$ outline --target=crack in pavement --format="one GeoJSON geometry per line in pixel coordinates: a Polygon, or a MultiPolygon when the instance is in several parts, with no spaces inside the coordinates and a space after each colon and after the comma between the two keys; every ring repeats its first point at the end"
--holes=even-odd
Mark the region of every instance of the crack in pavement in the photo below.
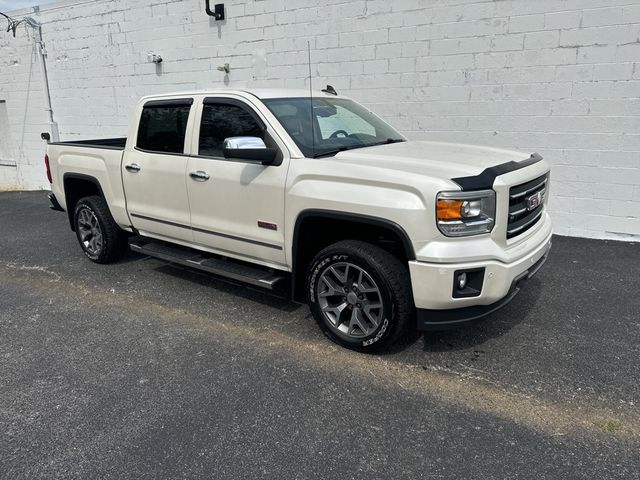
{"type": "Polygon", "coordinates": [[[28,266],[23,264],[21,265],[11,262],[2,265],[7,268],[22,271],[35,271],[45,273],[49,275],[55,277],[49,281],[56,282],[60,281],[61,276],[57,273],[48,269],[47,267],[43,266],[33,265],[35,266],[28,266]]]}

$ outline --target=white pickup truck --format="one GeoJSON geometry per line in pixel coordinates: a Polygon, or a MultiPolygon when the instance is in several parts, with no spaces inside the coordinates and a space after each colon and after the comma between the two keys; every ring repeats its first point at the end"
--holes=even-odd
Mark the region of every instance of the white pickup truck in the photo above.
{"type": "Polygon", "coordinates": [[[408,140],[369,110],[330,88],[314,93],[291,90],[221,90],[148,96],[139,100],[127,138],[49,143],[45,159],[52,192],[49,196],[54,209],[66,211],[84,254],[96,263],[117,261],[128,246],[135,251],[268,289],[281,289],[297,300],[307,301],[319,326],[337,344],[363,351],[378,351],[401,339],[409,329],[434,330],[460,325],[479,318],[503,306],[543,264],[551,246],[551,223],[545,208],[549,189],[549,166],[539,155],[470,145],[408,140]]]}

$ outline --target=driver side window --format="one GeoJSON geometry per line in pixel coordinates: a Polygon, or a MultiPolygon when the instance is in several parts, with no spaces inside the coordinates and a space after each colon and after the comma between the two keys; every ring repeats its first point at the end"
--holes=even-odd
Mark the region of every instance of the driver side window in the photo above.
{"type": "Polygon", "coordinates": [[[217,157],[223,157],[223,143],[226,138],[231,137],[246,136],[264,138],[264,131],[250,113],[241,107],[236,105],[221,103],[210,103],[203,106],[203,110],[200,129],[199,148],[199,155],[217,157]]]}
{"type": "Polygon", "coordinates": [[[344,136],[353,134],[364,134],[374,136],[376,135],[375,127],[367,122],[361,117],[341,106],[336,106],[336,113],[330,116],[317,116],[317,120],[320,128],[320,132],[322,139],[328,139],[334,132],[346,132],[346,135],[343,133],[338,136],[344,136]]]}

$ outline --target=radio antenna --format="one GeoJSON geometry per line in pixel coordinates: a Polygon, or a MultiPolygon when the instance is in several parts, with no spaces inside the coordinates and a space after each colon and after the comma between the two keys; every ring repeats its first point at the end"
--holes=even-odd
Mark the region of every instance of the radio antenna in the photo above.
{"type": "Polygon", "coordinates": [[[310,44],[309,39],[307,43],[308,49],[308,59],[309,81],[310,103],[310,118],[311,126],[312,148],[312,157],[315,157],[315,139],[313,115],[313,107],[312,84],[312,76],[311,61],[310,48],[310,44]]]}

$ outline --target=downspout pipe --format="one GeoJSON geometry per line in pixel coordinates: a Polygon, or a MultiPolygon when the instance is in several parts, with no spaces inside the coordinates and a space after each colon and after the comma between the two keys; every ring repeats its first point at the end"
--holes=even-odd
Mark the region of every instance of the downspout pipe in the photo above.
{"type": "Polygon", "coordinates": [[[51,134],[51,141],[55,142],[59,142],[59,132],[58,125],[54,119],[50,93],[48,76],[47,72],[46,61],[47,52],[45,46],[42,35],[42,27],[40,23],[31,17],[25,17],[26,23],[35,30],[35,42],[38,48],[38,56],[40,67],[45,103],[46,118],[51,134]]]}

